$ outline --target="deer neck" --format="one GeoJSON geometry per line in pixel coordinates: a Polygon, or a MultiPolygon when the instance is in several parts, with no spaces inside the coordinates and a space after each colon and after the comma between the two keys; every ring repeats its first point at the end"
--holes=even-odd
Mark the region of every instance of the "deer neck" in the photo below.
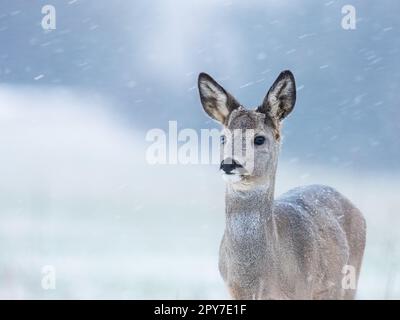
{"type": "Polygon", "coordinates": [[[274,185],[273,184],[269,185],[263,185],[253,189],[249,190],[238,190],[229,185],[227,186],[226,191],[226,214],[227,222],[239,215],[248,215],[252,214],[261,218],[267,218],[271,212],[273,204],[274,194],[274,185]]]}
{"type": "Polygon", "coordinates": [[[274,183],[270,180],[270,184],[261,186],[256,189],[245,191],[240,191],[236,190],[230,186],[227,186],[226,195],[226,226],[224,236],[224,249],[229,267],[232,281],[240,283],[244,286],[251,287],[256,284],[268,262],[270,239],[269,235],[267,231],[268,222],[273,216],[274,183]]]}
{"type": "MultiPolygon", "coordinates": [[[[234,251],[243,251],[252,252],[254,257],[254,250],[261,250],[265,252],[263,245],[266,244],[266,229],[267,221],[272,217],[274,196],[274,175],[267,183],[250,190],[238,190],[228,184],[226,191],[226,225],[225,236],[234,251]]],[[[243,252],[238,252],[241,256],[243,252]]]]}

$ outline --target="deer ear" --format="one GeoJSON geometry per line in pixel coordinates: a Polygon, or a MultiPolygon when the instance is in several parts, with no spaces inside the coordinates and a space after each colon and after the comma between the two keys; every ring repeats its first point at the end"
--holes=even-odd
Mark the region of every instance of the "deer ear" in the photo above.
{"type": "Polygon", "coordinates": [[[215,81],[212,77],[205,73],[200,73],[198,80],[198,85],[201,101],[204,109],[207,114],[213,119],[223,124],[225,124],[229,116],[232,111],[240,106],[238,102],[221,86],[215,81]]]}
{"type": "Polygon", "coordinates": [[[266,114],[279,121],[285,118],[293,109],[295,104],[296,98],[296,89],[295,80],[292,72],[288,71],[283,71],[278,77],[268,92],[261,106],[257,110],[266,114]]]}

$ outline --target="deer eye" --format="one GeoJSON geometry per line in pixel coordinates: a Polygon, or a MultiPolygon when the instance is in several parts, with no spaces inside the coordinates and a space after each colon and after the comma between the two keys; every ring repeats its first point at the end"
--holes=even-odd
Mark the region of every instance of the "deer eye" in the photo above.
{"type": "Polygon", "coordinates": [[[260,145],[264,144],[265,140],[265,137],[263,136],[256,136],[254,139],[254,144],[256,145],[260,145]]]}
{"type": "Polygon", "coordinates": [[[225,144],[226,137],[223,135],[220,137],[220,140],[221,144],[225,144]]]}

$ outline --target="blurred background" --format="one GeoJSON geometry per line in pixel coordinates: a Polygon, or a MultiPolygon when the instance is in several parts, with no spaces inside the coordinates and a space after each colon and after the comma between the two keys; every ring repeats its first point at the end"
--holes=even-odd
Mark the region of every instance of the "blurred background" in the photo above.
{"type": "Polygon", "coordinates": [[[151,298],[191,299],[228,298],[217,268],[219,243],[224,229],[224,184],[215,165],[151,165],[146,162],[146,133],[153,128],[168,129],[168,121],[178,120],[178,129],[219,127],[206,117],[200,104],[196,84],[198,72],[210,73],[246,107],[257,107],[281,70],[290,69],[296,77],[298,94],[295,110],[284,124],[282,149],[277,178],[277,195],[296,185],[316,183],[330,184],[351,199],[365,214],[367,221],[367,245],[357,298],[370,299],[400,299],[400,224],[400,131],[399,2],[395,0],[372,1],[250,0],[134,1],[108,0],[1,0],[0,8],[0,298],[22,299],[151,298]],[[357,19],[356,30],[343,30],[341,8],[348,4],[355,6],[357,19]],[[42,29],[42,6],[52,4],[56,10],[56,30],[42,29]],[[56,276],[56,289],[45,290],[42,285],[44,266],[53,266],[56,276]]]}

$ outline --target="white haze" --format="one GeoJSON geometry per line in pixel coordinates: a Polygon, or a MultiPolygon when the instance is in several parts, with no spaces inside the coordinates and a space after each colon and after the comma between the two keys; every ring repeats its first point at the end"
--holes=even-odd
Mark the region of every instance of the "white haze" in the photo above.
{"type": "MultiPolygon", "coordinates": [[[[217,268],[217,253],[224,226],[224,185],[216,167],[200,165],[149,166],[145,160],[145,134],[123,124],[107,110],[113,109],[112,102],[105,99],[63,89],[47,89],[44,93],[25,87],[4,87],[0,88],[0,230],[0,298],[176,298],[180,299],[201,298],[228,298],[217,268]],[[56,290],[42,290],[42,268],[47,265],[56,267],[56,290]]],[[[365,214],[368,226],[366,254],[359,287],[359,298],[400,298],[399,259],[398,234],[400,199],[396,191],[400,190],[399,176],[337,170],[333,167],[301,166],[294,160],[279,164],[277,192],[281,193],[289,188],[302,184],[319,183],[330,184],[349,197],[365,214]]]]}

